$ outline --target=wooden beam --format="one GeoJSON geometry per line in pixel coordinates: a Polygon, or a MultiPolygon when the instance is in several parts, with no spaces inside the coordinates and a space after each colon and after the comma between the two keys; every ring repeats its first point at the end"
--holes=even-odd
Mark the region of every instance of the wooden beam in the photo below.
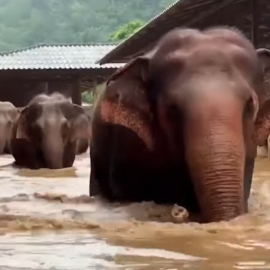
{"type": "MultiPolygon", "coordinates": [[[[230,4],[234,4],[235,0],[219,0],[220,4],[215,4],[217,5],[207,11],[203,12],[197,16],[194,16],[194,19],[193,19],[182,25],[181,26],[189,27],[193,27],[193,25],[198,23],[198,22],[202,21],[206,18],[217,12],[221,9],[229,5],[230,4]]],[[[127,57],[127,61],[144,53],[151,50],[154,46],[156,43],[156,41],[153,42],[145,48],[127,57]]],[[[100,62],[101,63],[108,63],[106,62],[107,58],[106,57],[109,59],[115,55],[113,54],[117,54],[117,50],[121,49],[122,44],[120,44],[120,45],[107,54],[100,62]],[[104,58],[104,62],[103,60],[104,58]]],[[[116,63],[119,62],[123,62],[123,59],[119,60],[115,59],[117,60],[112,61],[116,63]]],[[[252,1],[257,1],[255,0],[254,0],[252,1]]],[[[135,33],[134,36],[136,35],[135,33]]]]}
{"type": "Polygon", "coordinates": [[[47,81],[48,82],[44,82],[44,92],[47,94],[49,94],[49,82],[47,81]]]}
{"type": "Polygon", "coordinates": [[[82,98],[81,93],[80,80],[79,78],[75,78],[72,82],[72,101],[73,103],[78,105],[82,105],[82,98]]]}
{"type": "Polygon", "coordinates": [[[93,81],[92,91],[94,98],[97,96],[97,86],[98,84],[96,80],[93,81]]]}

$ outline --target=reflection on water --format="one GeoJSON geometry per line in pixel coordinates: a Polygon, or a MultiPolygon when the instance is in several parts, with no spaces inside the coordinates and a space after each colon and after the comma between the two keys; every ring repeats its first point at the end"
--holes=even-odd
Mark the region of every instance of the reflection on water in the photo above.
{"type": "Polygon", "coordinates": [[[55,170],[38,170],[34,171],[12,167],[13,160],[11,156],[0,156],[0,269],[16,270],[23,269],[61,269],[65,270],[72,269],[152,269],[205,269],[209,270],[250,269],[270,269],[270,201],[270,160],[258,158],[256,164],[253,187],[250,202],[250,213],[229,222],[225,222],[201,225],[196,223],[174,224],[171,215],[172,206],[158,206],[153,203],[132,204],[128,205],[110,204],[100,201],[95,201],[87,196],[89,179],[90,163],[88,153],[77,157],[74,168],[55,170]]]}

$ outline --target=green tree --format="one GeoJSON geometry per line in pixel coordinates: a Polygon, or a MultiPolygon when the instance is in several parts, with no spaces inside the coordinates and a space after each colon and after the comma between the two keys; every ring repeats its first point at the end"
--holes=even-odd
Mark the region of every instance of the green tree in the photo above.
{"type": "Polygon", "coordinates": [[[130,36],[143,26],[143,24],[161,12],[176,0],[136,0],[131,1],[121,0],[0,0],[0,52],[23,48],[42,43],[50,44],[65,43],[108,43],[108,38],[113,42],[117,42],[130,36]]]}
{"type": "Polygon", "coordinates": [[[124,25],[120,26],[118,30],[111,34],[109,38],[109,41],[120,41],[125,39],[131,36],[141,28],[144,24],[141,20],[134,20],[124,25]]]}

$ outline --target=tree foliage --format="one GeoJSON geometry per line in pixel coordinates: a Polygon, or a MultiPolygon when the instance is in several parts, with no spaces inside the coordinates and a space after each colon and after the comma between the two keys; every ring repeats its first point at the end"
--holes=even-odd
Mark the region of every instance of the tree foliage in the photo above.
{"type": "Polygon", "coordinates": [[[113,41],[117,42],[129,36],[139,29],[143,24],[159,13],[176,0],[135,0],[131,1],[121,0],[0,0],[0,51],[4,51],[16,49],[42,43],[52,44],[59,43],[96,43],[113,41]]]}
{"type": "Polygon", "coordinates": [[[115,42],[123,40],[129,37],[139,30],[144,24],[141,20],[135,20],[121,26],[120,27],[118,30],[111,34],[109,40],[111,41],[115,41],[115,42]]]}

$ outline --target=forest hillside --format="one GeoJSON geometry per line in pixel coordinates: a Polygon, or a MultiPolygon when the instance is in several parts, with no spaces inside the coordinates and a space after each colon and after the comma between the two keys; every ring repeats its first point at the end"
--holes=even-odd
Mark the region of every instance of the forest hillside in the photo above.
{"type": "Polygon", "coordinates": [[[146,22],[172,4],[176,0],[72,0],[0,0],[0,52],[18,49],[42,43],[50,44],[63,43],[106,43],[111,42],[116,43],[132,34],[140,28],[146,22]]]}

